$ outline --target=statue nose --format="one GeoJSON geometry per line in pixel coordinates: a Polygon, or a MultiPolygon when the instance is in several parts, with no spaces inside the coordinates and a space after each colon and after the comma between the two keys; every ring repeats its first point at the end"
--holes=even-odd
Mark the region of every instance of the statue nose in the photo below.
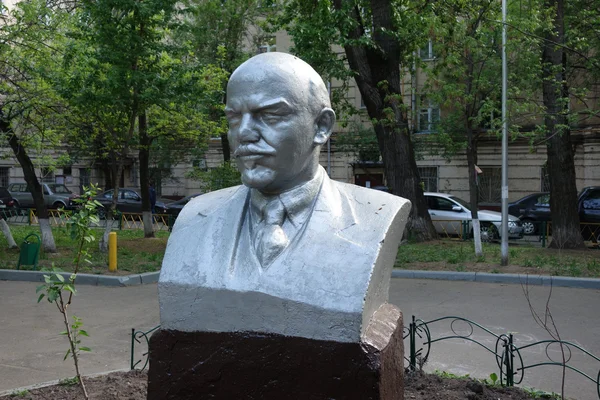
{"type": "Polygon", "coordinates": [[[247,114],[243,116],[239,129],[239,141],[243,143],[256,142],[260,140],[260,135],[256,128],[255,123],[251,115],[247,114]]]}

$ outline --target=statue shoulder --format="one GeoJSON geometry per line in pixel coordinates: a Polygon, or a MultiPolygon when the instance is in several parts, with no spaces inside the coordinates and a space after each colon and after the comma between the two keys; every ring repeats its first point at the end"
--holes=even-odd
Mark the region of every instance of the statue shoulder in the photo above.
{"type": "Polygon", "coordinates": [[[231,187],[207,193],[196,197],[187,204],[182,210],[177,219],[177,223],[182,225],[193,221],[199,216],[206,216],[216,211],[233,199],[242,195],[244,199],[248,189],[242,185],[231,187]]]}
{"type": "Polygon", "coordinates": [[[351,184],[334,181],[334,184],[340,192],[345,194],[354,207],[361,214],[364,212],[381,212],[383,207],[386,213],[395,214],[407,209],[410,211],[411,203],[408,199],[378,190],[351,184]]]}

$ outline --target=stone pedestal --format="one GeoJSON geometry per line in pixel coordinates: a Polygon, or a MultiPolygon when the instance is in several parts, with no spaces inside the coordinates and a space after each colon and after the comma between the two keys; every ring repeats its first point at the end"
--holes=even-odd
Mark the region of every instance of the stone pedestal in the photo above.
{"type": "Polygon", "coordinates": [[[360,343],[339,342],[252,332],[186,332],[171,330],[159,330],[151,337],[148,400],[245,399],[268,400],[294,399],[303,400],[317,399],[364,400],[370,399],[389,400],[403,400],[403,332],[402,315],[396,307],[385,303],[375,313],[360,343]]]}

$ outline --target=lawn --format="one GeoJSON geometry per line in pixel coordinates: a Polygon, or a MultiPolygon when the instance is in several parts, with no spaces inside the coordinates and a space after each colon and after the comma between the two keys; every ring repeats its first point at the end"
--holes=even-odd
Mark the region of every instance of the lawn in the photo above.
{"type": "MultiPolygon", "coordinates": [[[[431,242],[419,243],[407,242],[400,247],[395,267],[402,269],[471,272],[508,273],[581,277],[600,277],[600,250],[574,251],[547,249],[525,244],[511,245],[509,249],[509,265],[505,267],[500,266],[500,247],[499,243],[483,244],[484,256],[479,258],[475,256],[472,243],[448,239],[431,242]]],[[[156,232],[156,238],[144,239],[142,230],[118,230],[118,275],[156,271],[160,270],[169,232],[156,232]]],[[[54,227],[53,231],[58,251],[54,254],[41,252],[38,269],[55,267],[72,272],[76,253],[74,243],[70,237],[67,228],[54,227]]],[[[109,274],[107,267],[107,255],[98,252],[98,240],[103,231],[99,229],[94,231],[97,240],[90,245],[91,263],[82,264],[81,273],[109,274]]],[[[3,235],[0,235],[0,269],[15,269],[19,258],[19,249],[7,250],[7,242],[3,235]]],[[[29,233],[39,233],[37,226],[12,226],[11,227],[15,241],[20,245],[29,233]]],[[[30,265],[21,269],[33,269],[30,265]]]]}
{"type": "Polygon", "coordinates": [[[600,277],[600,250],[596,249],[577,251],[549,249],[526,244],[511,245],[509,249],[509,265],[505,267],[500,265],[501,257],[499,243],[483,244],[483,257],[475,257],[473,243],[447,239],[432,242],[418,243],[407,242],[400,247],[395,267],[402,269],[471,272],[510,273],[560,276],[583,277],[600,277]]]}
{"type": "MultiPolygon", "coordinates": [[[[116,273],[108,273],[108,255],[98,252],[98,241],[103,233],[103,229],[98,229],[93,231],[96,240],[89,245],[90,263],[82,263],[81,273],[125,275],[135,273],[158,271],[160,268],[168,237],[168,232],[156,232],[156,238],[144,239],[142,230],[125,230],[117,231],[118,251],[118,269],[116,273]]],[[[53,227],[53,233],[58,252],[53,254],[41,251],[40,258],[38,264],[38,269],[55,267],[65,271],[73,271],[76,252],[74,241],[70,237],[68,229],[61,227],[53,227]]],[[[4,236],[0,234],[0,269],[15,269],[19,258],[19,249],[9,250],[4,236]]],[[[11,231],[16,242],[19,246],[28,234],[33,233],[40,234],[39,228],[35,226],[21,226],[11,225],[11,231]]],[[[33,266],[24,266],[20,269],[31,270],[33,266]]]]}

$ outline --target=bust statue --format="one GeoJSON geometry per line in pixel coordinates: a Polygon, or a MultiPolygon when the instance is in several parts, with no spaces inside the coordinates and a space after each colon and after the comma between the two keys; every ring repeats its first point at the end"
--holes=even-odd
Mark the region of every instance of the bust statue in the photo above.
{"type": "Polygon", "coordinates": [[[389,280],[410,208],[409,200],[378,191],[331,180],[318,162],[320,150],[330,137],[336,119],[325,84],[313,68],[298,58],[288,54],[275,52],[260,54],[243,63],[232,75],[227,87],[226,113],[229,124],[228,139],[242,177],[243,185],[200,195],[186,205],[177,220],[168,243],[159,280],[159,296],[162,328],[190,332],[259,332],[339,342],[359,342],[373,314],[388,298],[389,280]]]}

